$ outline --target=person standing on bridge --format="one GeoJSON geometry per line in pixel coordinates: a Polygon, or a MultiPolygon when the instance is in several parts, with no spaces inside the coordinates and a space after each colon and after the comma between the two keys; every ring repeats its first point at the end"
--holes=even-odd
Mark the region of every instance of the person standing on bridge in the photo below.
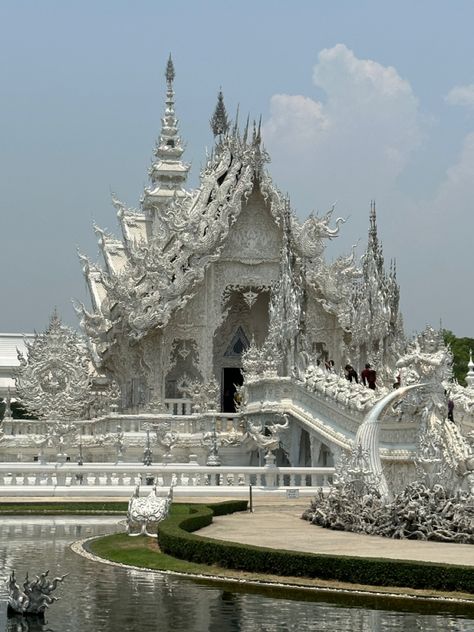
{"type": "Polygon", "coordinates": [[[364,385],[373,390],[377,389],[376,388],[376,372],[368,362],[361,374],[361,378],[364,385]]]}

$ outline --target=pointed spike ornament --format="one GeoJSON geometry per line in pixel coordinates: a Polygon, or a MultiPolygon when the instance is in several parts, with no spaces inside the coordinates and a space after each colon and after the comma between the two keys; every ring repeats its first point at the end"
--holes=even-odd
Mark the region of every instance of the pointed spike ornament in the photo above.
{"type": "Polygon", "coordinates": [[[239,123],[239,114],[240,104],[237,104],[235,120],[233,131],[233,135],[236,136],[238,135],[239,123]]]}
{"type": "Polygon", "coordinates": [[[256,137],[255,138],[256,144],[260,144],[261,142],[261,131],[262,115],[260,115],[258,124],[257,129],[256,137]]]}
{"type": "Polygon", "coordinates": [[[377,236],[376,215],[376,209],[375,200],[372,200],[370,206],[370,222],[369,233],[372,235],[377,236]]]}
{"type": "Polygon", "coordinates": [[[166,69],[165,76],[168,84],[172,83],[175,77],[175,73],[174,66],[172,59],[171,53],[170,53],[167,64],[166,69]]]}
{"type": "Polygon", "coordinates": [[[250,115],[248,114],[244,131],[243,141],[244,145],[247,143],[248,137],[249,127],[250,119],[250,115]]]}
{"type": "Polygon", "coordinates": [[[229,128],[229,122],[224,102],[224,98],[223,96],[222,89],[220,89],[218,94],[216,107],[210,122],[211,129],[213,133],[214,137],[224,135],[228,132],[229,128]]]}

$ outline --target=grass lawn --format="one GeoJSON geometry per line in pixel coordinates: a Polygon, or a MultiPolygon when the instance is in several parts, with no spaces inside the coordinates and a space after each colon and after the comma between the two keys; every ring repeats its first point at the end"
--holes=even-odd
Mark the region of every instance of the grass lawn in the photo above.
{"type": "MultiPolygon", "coordinates": [[[[315,599],[314,593],[307,593],[306,588],[317,588],[323,592],[324,600],[337,602],[341,600],[340,590],[360,593],[351,598],[349,593],[343,600],[352,600],[360,607],[364,601],[368,607],[380,607],[380,599],[383,599],[385,609],[391,605],[396,609],[411,611],[425,608],[422,602],[400,604],[400,599],[394,596],[417,596],[420,600],[441,597],[455,600],[461,598],[472,600],[472,604],[463,606],[470,614],[474,614],[474,600],[472,595],[431,590],[424,590],[368,586],[343,582],[296,577],[283,577],[276,575],[243,572],[217,566],[198,564],[178,559],[160,552],[156,538],[143,536],[131,537],[124,533],[101,537],[88,543],[86,548],[93,554],[110,561],[142,568],[191,574],[203,577],[209,576],[209,583],[215,583],[215,578],[237,580],[241,583],[233,585],[232,590],[252,590],[250,584],[267,583],[267,588],[253,586],[253,590],[264,591],[272,596],[299,599],[315,599]]],[[[445,602],[442,607],[455,611],[459,611],[459,604],[445,602]]],[[[432,612],[433,604],[425,601],[427,611],[432,612]]]]}

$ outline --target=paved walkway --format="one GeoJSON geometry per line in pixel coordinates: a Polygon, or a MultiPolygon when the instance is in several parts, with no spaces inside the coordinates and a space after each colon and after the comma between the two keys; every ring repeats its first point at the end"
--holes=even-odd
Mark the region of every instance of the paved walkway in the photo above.
{"type": "Polygon", "coordinates": [[[239,513],[214,518],[213,524],[200,530],[199,534],[217,539],[279,549],[320,553],[380,558],[414,560],[474,566],[474,545],[442,543],[429,541],[398,540],[331,530],[310,524],[299,517],[307,505],[300,502],[277,505],[258,504],[253,513],[239,513]]]}

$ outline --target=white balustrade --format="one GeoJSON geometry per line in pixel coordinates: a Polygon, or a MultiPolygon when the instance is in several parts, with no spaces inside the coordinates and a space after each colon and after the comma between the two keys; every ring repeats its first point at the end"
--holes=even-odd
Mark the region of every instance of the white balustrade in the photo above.
{"type": "Polygon", "coordinates": [[[82,466],[70,463],[53,464],[25,463],[0,463],[0,495],[60,495],[61,491],[66,495],[93,495],[95,489],[98,495],[130,495],[130,489],[140,482],[144,485],[154,482],[163,487],[169,487],[172,483],[184,494],[191,493],[198,488],[210,495],[225,489],[225,493],[252,485],[258,490],[296,488],[307,488],[308,492],[320,487],[327,488],[334,474],[334,468],[322,467],[295,467],[203,466],[188,464],[155,464],[148,466],[138,463],[105,464],[101,463],[87,463],[82,466]]]}
{"type": "Polygon", "coordinates": [[[165,399],[164,403],[167,410],[170,414],[175,415],[190,415],[192,412],[192,400],[185,399],[181,398],[182,399],[165,399]]]}

